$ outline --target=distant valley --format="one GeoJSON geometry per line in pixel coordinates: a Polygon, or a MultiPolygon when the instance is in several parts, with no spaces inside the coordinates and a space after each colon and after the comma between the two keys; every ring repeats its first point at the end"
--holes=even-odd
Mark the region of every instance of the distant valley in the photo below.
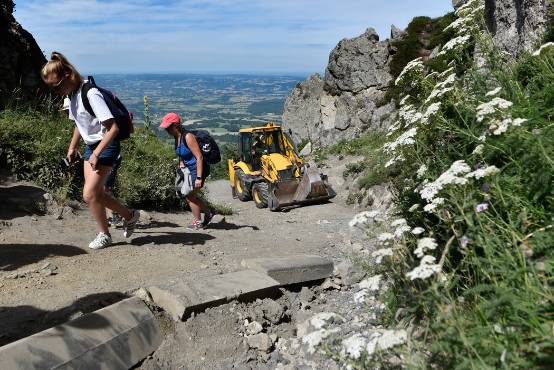
{"type": "Polygon", "coordinates": [[[209,130],[221,142],[235,142],[238,131],[241,127],[248,127],[272,121],[280,124],[284,101],[296,84],[302,81],[306,76],[276,76],[230,75],[176,74],[103,74],[94,76],[98,85],[115,92],[133,114],[138,125],[144,125],[144,96],[148,96],[150,117],[152,121],[152,127],[162,138],[169,139],[166,134],[158,131],[157,126],[165,113],[172,111],[180,114],[184,121],[190,124],[190,128],[200,128],[209,130]]]}

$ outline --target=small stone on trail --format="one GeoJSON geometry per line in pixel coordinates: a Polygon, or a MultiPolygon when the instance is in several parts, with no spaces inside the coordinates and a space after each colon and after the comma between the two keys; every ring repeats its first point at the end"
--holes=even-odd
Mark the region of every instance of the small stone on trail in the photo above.
{"type": "Polygon", "coordinates": [[[259,322],[255,321],[254,321],[249,324],[248,324],[246,329],[248,334],[250,335],[254,335],[260,333],[263,329],[262,325],[259,322]]]}
{"type": "Polygon", "coordinates": [[[259,349],[261,351],[268,353],[272,347],[273,344],[270,337],[265,333],[259,333],[254,335],[247,337],[247,341],[250,347],[253,348],[259,349]]]}

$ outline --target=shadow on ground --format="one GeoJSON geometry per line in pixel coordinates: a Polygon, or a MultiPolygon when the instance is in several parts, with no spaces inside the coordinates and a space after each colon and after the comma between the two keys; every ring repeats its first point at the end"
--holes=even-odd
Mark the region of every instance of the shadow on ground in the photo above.
{"type": "Polygon", "coordinates": [[[86,254],[86,252],[76,246],[60,244],[5,244],[0,246],[0,270],[11,271],[26,265],[35,263],[49,257],[58,256],[73,256],[82,254],[86,254]]]}
{"type": "Polygon", "coordinates": [[[160,245],[161,244],[169,244],[192,245],[203,245],[209,240],[215,239],[215,237],[208,234],[188,232],[184,231],[180,232],[165,232],[161,235],[150,235],[137,237],[132,240],[130,244],[138,246],[142,246],[148,244],[160,245]]]}
{"type": "Polygon", "coordinates": [[[216,223],[213,222],[209,224],[206,228],[207,229],[230,230],[236,230],[244,228],[250,228],[255,231],[259,231],[259,227],[255,226],[247,225],[239,225],[227,222],[225,217],[218,222],[216,223]]]}
{"type": "MultiPolygon", "coordinates": [[[[77,299],[71,304],[58,310],[52,311],[43,310],[33,306],[26,306],[0,307],[0,346],[17,340],[57,325],[61,324],[87,313],[89,313],[129,297],[121,292],[105,292],[93,294],[77,299]]],[[[96,327],[91,327],[90,329],[100,328],[108,325],[108,323],[103,324],[101,320],[96,320],[96,327]]]]}
{"type": "Polygon", "coordinates": [[[17,185],[13,186],[0,186],[0,220],[6,220],[36,214],[44,214],[44,207],[45,201],[44,197],[45,191],[39,187],[28,185],[17,185]]]}

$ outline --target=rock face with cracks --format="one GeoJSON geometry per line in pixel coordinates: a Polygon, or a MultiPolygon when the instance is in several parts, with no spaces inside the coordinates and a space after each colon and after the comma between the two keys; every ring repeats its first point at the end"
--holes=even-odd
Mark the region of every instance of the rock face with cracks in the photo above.
{"type": "Polygon", "coordinates": [[[15,3],[11,0],[0,0],[0,106],[6,103],[15,97],[33,98],[47,93],[46,87],[39,74],[41,67],[47,62],[39,47],[31,34],[24,29],[14,18],[13,13],[15,9],[15,3]]]}
{"type": "MultiPolygon", "coordinates": [[[[340,41],[330,54],[329,61],[323,81],[319,75],[314,75],[296,87],[285,103],[283,118],[284,127],[292,129],[296,141],[306,139],[325,146],[333,143],[340,139],[348,139],[356,137],[363,131],[369,128],[375,129],[388,126],[395,106],[391,104],[379,107],[377,102],[383,98],[386,89],[392,80],[388,63],[392,52],[389,41],[379,41],[379,37],[373,28],[368,28],[363,34],[357,37],[340,41]]],[[[400,36],[401,32],[395,27],[392,32],[396,36],[400,36]]]]}

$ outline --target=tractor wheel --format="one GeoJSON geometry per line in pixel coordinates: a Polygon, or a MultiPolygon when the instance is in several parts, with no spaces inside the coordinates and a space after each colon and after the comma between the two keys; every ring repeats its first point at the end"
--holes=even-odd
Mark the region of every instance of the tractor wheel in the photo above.
{"type": "Polygon", "coordinates": [[[238,168],[235,172],[234,181],[234,185],[236,193],[236,194],[241,201],[247,201],[251,199],[252,199],[251,192],[249,188],[247,183],[244,181],[245,175],[243,171],[239,169],[238,168]]]}
{"type": "Polygon", "coordinates": [[[256,205],[256,207],[262,209],[262,208],[266,208],[268,205],[268,184],[264,182],[261,182],[254,184],[252,188],[252,196],[256,205]]]}

